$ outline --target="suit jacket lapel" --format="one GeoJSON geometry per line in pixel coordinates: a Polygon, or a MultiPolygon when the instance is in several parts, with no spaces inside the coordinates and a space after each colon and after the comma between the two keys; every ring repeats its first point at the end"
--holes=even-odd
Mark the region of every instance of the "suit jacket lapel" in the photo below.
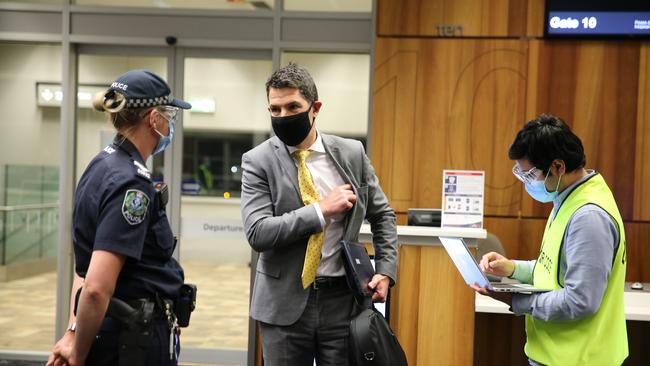
{"type": "Polygon", "coordinates": [[[302,201],[298,182],[297,173],[297,168],[292,157],[291,157],[285,144],[280,141],[277,137],[273,138],[274,151],[280,163],[282,169],[284,173],[288,176],[291,181],[300,201],[302,201]]]}
{"type": "MultiPolygon", "coordinates": [[[[328,135],[322,134],[323,142],[326,152],[332,159],[337,170],[341,175],[343,179],[346,183],[351,184],[353,190],[357,195],[357,191],[355,185],[351,179],[349,174],[345,170],[342,166],[340,162],[344,161],[339,148],[335,142],[330,139],[328,135]]],[[[357,209],[358,205],[355,204],[351,210],[345,215],[344,234],[343,239],[347,240],[349,238],[350,220],[354,216],[357,209]]]]}
{"type": "Polygon", "coordinates": [[[341,155],[340,149],[334,141],[330,139],[328,135],[321,134],[326,153],[331,157],[337,170],[341,175],[343,179],[346,183],[352,184],[350,177],[341,165],[339,161],[344,161],[341,155]]]}

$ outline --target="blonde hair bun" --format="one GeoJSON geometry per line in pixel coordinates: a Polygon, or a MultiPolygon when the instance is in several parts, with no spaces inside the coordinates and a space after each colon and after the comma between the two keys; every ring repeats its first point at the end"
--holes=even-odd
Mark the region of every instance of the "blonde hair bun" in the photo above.
{"type": "Polygon", "coordinates": [[[96,94],[93,100],[93,107],[98,111],[104,111],[112,113],[116,113],[122,110],[126,105],[126,98],[123,94],[115,92],[114,90],[109,90],[104,92],[100,92],[96,94]]]}

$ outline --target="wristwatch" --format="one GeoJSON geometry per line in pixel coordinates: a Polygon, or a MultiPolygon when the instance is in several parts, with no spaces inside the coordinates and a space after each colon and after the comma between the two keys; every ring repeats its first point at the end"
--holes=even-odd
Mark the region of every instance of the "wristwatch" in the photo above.
{"type": "Polygon", "coordinates": [[[67,331],[73,332],[73,334],[76,330],[76,322],[71,323],[67,329],[67,331]]]}

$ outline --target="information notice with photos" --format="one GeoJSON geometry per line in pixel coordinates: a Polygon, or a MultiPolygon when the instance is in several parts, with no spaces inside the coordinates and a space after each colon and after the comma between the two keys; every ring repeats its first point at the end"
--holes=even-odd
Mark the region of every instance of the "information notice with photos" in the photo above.
{"type": "Polygon", "coordinates": [[[484,171],[452,170],[443,170],[442,208],[441,227],[458,227],[483,228],[484,185],[485,181],[485,175],[484,171]]]}

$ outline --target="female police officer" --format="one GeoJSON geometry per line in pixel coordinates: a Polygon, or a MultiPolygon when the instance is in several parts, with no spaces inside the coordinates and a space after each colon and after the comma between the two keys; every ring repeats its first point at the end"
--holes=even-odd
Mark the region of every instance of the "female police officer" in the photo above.
{"type": "Polygon", "coordinates": [[[145,162],[151,155],[162,152],[172,140],[176,115],[180,108],[189,110],[190,104],[172,97],[168,86],[162,78],[148,71],[134,70],[121,75],[105,93],[100,93],[94,103],[96,109],[109,112],[111,121],[118,132],[114,141],[92,160],[79,181],[75,196],[73,219],[73,235],[76,270],[71,302],[76,303],[76,318],[71,309],[69,330],[54,347],[47,365],[176,365],[179,347],[174,315],[170,306],[178,296],[183,282],[183,270],[172,256],[175,241],[165,213],[166,196],[153,186],[145,162]]]}

